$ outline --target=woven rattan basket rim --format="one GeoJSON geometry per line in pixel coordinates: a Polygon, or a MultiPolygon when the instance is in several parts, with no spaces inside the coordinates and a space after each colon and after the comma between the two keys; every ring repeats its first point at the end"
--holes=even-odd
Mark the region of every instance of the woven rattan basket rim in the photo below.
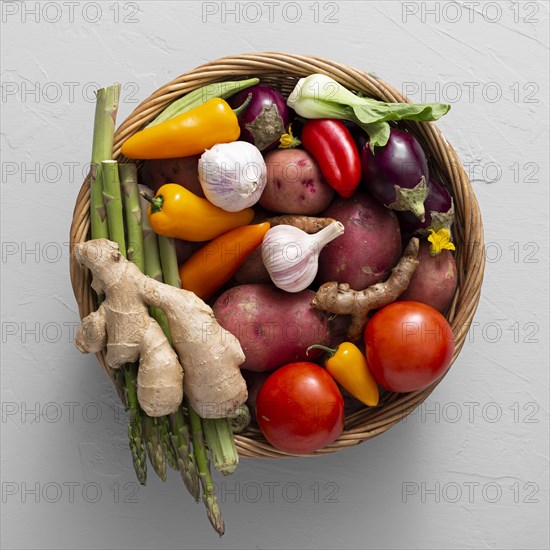
{"type": "MultiPolygon", "coordinates": [[[[404,102],[409,100],[384,81],[368,73],[324,58],[276,52],[266,52],[226,57],[204,64],[164,85],[139,105],[119,127],[115,136],[113,155],[120,162],[126,162],[120,153],[121,144],[160,112],[171,102],[185,93],[204,85],[229,80],[257,76],[289,91],[297,79],[312,73],[327,74],[345,86],[385,101],[404,102]]],[[[420,141],[430,160],[430,166],[446,185],[454,197],[456,216],[453,232],[457,248],[456,255],[458,287],[446,316],[452,327],[455,339],[454,362],[460,353],[479,301],[485,264],[483,227],[479,207],[470,182],[456,153],[433,123],[410,123],[406,126],[420,141]]],[[[318,455],[335,452],[358,444],[384,432],[402,420],[428,397],[439,382],[423,390],[408,394],[383,393],[378,407],[362,409],[346,416],[345,430],[334,443],[313,454],[318,455]]],[[[86,178],[77,196],[70,233],[71,251],[70,270],[71,280],[81,319],[95,308],[88,272],[78,265],[73,256],[74,245],[89,238],[89,179],[86,178]]],[[[245,433],[235,436],[239,455],[246,457],[292,457],[273,448],[257,428],[249,428],[245,433]]],[[[111,377],[102,352],[97,357],[104,371],[111,377]]]]}

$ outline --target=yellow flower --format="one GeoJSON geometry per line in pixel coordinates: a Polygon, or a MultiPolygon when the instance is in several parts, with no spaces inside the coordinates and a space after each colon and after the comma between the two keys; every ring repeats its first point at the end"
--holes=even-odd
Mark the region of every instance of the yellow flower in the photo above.
{"type": "Polygon", "coordinates": [[[431,256],[435,256],[441,253],[441,251],[445,249],[450,250],[455,250],[455,246],[450,240],[450,232],[446,229],[441,229],[437,232],[432,229],[429,229],[429,233],[428,240],[431,243],[429,252],[431,256]]]}
{"type": "Polygon", "coordinates": [[[288,133],[283,134],[280,139],[280,143],[279,148],[285,149],[288,148],[294,148],[298,147],[301,143],[299,139],[293,136],[291,128],[292,124],[290,124],[288,129],[288,133]]]}

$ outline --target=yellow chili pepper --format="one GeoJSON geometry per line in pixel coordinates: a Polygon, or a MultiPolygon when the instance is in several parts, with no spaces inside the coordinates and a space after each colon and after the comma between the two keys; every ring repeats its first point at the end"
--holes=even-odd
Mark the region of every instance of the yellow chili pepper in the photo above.
{"type": "Polygon", "coordinates": [[[180,266],[179,271],[182,287],[193,292],[202,299],[208,299],[231,278],[252,252],[262,243],[264,235],[270,229],[270,223],[264,223],[240,227],[224,234],[211,241],[192,255],[187,261],[180,266]]]}
{"type": "Polygon", "coordinates": [[[328,373],[345,389],[356,398],[360,401],[369,406],[377,406],[379,399],[379,394],[378,387],[374,378],[368,367],[366,359],[359,349],[353,344],[349,342],[344,342],[335,349],[320,345],[312,345],[307,349],[322,349],[330,355],[325,362],[325,366],[328,373]]]}
{"type": "Polygon", "coordinates": [[[138,132],[125,141],[122,145],[121,151],[127,158],[138,159],[157,159],[183,157],[199,154],[216,144],[236,141],[240,135],[240,129],[237,114],[248,105],[248,100],[234,112],[225,100],[218,98],[214,98],[182,114],[161,123],[146,128],[138,132]]]}
{"type": "Polygon", "coordinates": [[[197,196],[182,186],[170,183],[164,185],[159,188],[155,197],[151,199],[143,194],[142,196],[151,202],[148,211],[148,218],[152,228],[157,234],[189,241],[196,242],[211,240],[226,232],[241,226],[247,225],[252,221],[254,214],[253,208],[249,208],[236,212],[228,212],[212,204],[207,200],[197,196]]]}

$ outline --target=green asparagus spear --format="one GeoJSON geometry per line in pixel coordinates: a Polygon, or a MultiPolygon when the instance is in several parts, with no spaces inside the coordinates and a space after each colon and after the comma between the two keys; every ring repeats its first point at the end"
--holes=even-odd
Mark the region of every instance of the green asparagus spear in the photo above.
{"type": "Polygon", "coordinates": [[[174,449],[172,438],[170,421],[168,416],[158,417],[157,420],[159,427],[162,443],[166,451],[166,459],[169,466],[174,470],[179,471],[179,464],[178,459],[175,448],[174,449]]]}
{"type": "MultiPolygon", "coordinates": [[[[148,276],[160,282],[163,282],[163,276],[159,252],[159,244],[157,235],[152,229],[149,223],[147,215],[148,203],[141,194],[140,196],[140,205],[142,216],[142,227],[145,269],[144,273],[148,276]]],[[[172,343],[167,319],[163,310],[157,307],[151,306],[150,311],[151,316],[158,322],[170,343],[172,343]]],[[[152,196],[150,190],[144,186],[139,186],[140,193],[147,193],[152,196]]]]}
{"type": "MultiPolygon", "coordinates": [[[[141,436],[141,412],[137,398],[137,364],[123,366],[126,402],[129,409],[130,418],[128,427],[129,443],[137,478],[142,485],[146,483],[146,468],[145,451],[146,445],[141,436]]],[[[126,245],[124,227],[124,218],[118,167],[118,162],[111,160],[101,161],[102,169],[103,193],[106,209],[110,239],[118,244],[121,254],[126,255],[126,245]]],[[[130,220],[133,226],[135,221],[130,220]]]]}
{"type": "MultiPolygon", "coordinates": [[[[124,197],[124,209],[129,246],[127,252],[130,259],[142,272],[144,268],[143,255],[143,243],[141,223],[141,215],[137,185],[137,170],[135,164],[124,164],[119,166],[120,179],[124,197]],[[136,206],[140,214],[136,216],[136,206]]],[[[141,428],[141,422],[142,412],[137,397],[137,364],[132,364],[118,370],[125,373],[125,384],[126,402],[130,417],[128,428],[129,439],[135,471],[140,483],[145,485],[147,465],[145,443],[142,437],[141,428]]]]}
{"type": "Polygon", "coordinates": [[[119,176],[118,169],[118,163],[113,160],[106,160],[101,162],[102,168],[103,192],[103,196],[107,213],[107,217],[109,229],[109,236],[112,241],[118,243],[121,254],[126,257],[126,245],[124,229],[124,224],[123,209],[119,176]]]}
{"type": "MultiPolygon", "coordinates": [[[[186,427],[182,408],[170,416],[171,431],[164,426],[163,434],[168,452],[167,457],[172,466],[176,466],[176,469],[180,469],[181,476],[187,489],[197,501],[199,497],[199,481],[193,455],[191,451],[191,445],[188,428],[186,427]],[[169,433],[169,446],[166,437],[169,433]],[[171,451],[175,452],[172,456],[171,451]]],[[[142,214],[142,227],[144,240],[145,274],[163,283],[163,277],[159,251],[159,244],[157,236],[152,230],[147,218],[147,211],[148,203],[140,195],[140,203],[142,214]]],[[[158,322],[169,341],[171,342],[171,336],[167,319],[162,309],[154,307],[149,309],[152,316],[158,322]]],[[[143,187],[139,191],[148,192],[143,187]]],[[[166,256],[166,250],[163,255],[166,256]]]]}
{"type": "Polygon", "coordinates": [[[142,419],[142,423],[144,438],[146,445],[147,452],[150,462],[158,476],[162,481],[166,481],[166,449],[163,444],[160,427],[156,418],[151,417],[144,412],[142,419]]]}
{"type": "Polygon", "coordinates": [[[210,465],[207,457],[202,425],[200,416],[189,406],[189,415],[192,433],[193,448],[199,475],[203,489],[203,501],[206,507],[209,520],[212,525],[221,537],[225,529],[224,521],[219,507],[210,471],[210,465]]]}
{"type": "Polygon", "coordinates": [[[239,462],[239,458],[234,441],[230,419],[226,418],[218,418],[214,419],[202,419],[204,435],[209,447],[214,468],[225,476],[234,473],[239,462]]]}
{"type": "Polygon", "coordinates": [[[120,84],[115,84],[106,88],[99,89],[96,94],[96,106],[94,122],[94,129],[91,162],[90,212],[92,239],[109,238],[109,230],[103,198],[103,187],[101,171],[101,161],[112,159],[112,153],[114,137],[115,120],[118,108],[120,89],[120,84]]]}
{"type": "Polygon", "coordinates": [[[137,398],[137,382],[136,378],[137,374],[137,365],[132,364],[125,367],[126,371],[126,401],[130,416],[128,427],[128,434],[135,472],[140,484],[145,485],[146,483],[147,466],[145,445],[141,433],[141,412],[137,398]]]}
{"type": "Polygon", "coordinates": [[[137,169],[135,163],[119,164],[120,181],[124,199],[124,205],[128,242],[127,251],[128,259],[134,263],[142,272],[145,272],[145,267],[143,245],[142,222],[142,216],[138,186],[137,175],[137,169]]]}
{"type": "Polygon", "coordinates": [[[177,412],[170,415],[170,419],[172,428],[172,442],[177,454],[179,467],[182,479],[186,487],[197,502],[200,497],[199,479],[194,456],[191,445],[191,440],[188,427],[185,422],[184,412],[181,407],[177,412]]]}
{"type": "MultiPolygon", "coordinates": [[[[221,536],[224,532],[224,523],[218,503],[210,470],[210,465],[206,453],[206,449],[201,419],[186,399],[191,427],[194,455],[199,477],[203,488],[203,501],[207,509],[207,515],[213,527],[221,536]]],[[[158,237],[164,282],[172,286],[179,287],[181,286],[179,275],[177,259],[174,243],[172,239],[162,236],[158,237]]]]}
{"type": "MultiPolygon", "coordinates": [[[[107,238],[114,239],[110,232],[107,217],[107,210],[104,202],[103,189],[102,162],[112,159],[115,123],[119,100],[120,84],[116,84],[99,90],[96,95],[96,103],[91,161],[90,218],[92,239],[107,238]]],[[[113,378],[119,395],[131,413],[128,427],[129,443],[137,478],[142,485],[146,483],[146,464],[145,447],[141,434],[140,408],[137,401],[136,384],[137,365],[129,365],[116,371],[113,378]]],[[[112,223],[118,228],[115,232],[120,238],[119,246],[121,250],[125,248],[124,234],[124,223],[121,217],[114,217],[112,223]]],[[[98,296],[98,301],[102,300],[102,296],[98,296]]]]}

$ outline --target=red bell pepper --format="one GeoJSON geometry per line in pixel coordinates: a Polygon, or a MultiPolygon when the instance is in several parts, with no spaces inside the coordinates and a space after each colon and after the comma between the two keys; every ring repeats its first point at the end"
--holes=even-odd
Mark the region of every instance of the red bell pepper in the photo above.
{"type": "Polygon", "coordinates": [[[360,156],[351,133],[341,121],[330,119],[314,119],[305,123],[301,135],[302,146],[315,158],[326,181],[339,195],[345,198],[351,197],[360,183],[361,177],[361,167],[360,156]]]}

